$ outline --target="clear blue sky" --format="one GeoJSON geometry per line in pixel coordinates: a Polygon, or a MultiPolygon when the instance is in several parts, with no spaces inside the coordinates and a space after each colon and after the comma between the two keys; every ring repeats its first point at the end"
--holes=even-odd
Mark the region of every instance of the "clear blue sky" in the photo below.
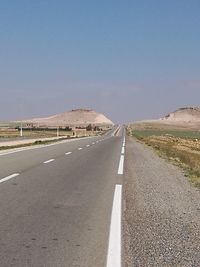
{"type": "Polygon", "coordinates": [[[104,113],[117,122],[124,122],[141,119],[159,117],[170,111],[182,106],[200,106],[200,0],[154,0],[150,1],[136,0],[103,0],[99,1],[91,0],[22,0],[12,1],[0,0],[0,120],[27,118],[55,114],[74,108],[87,107],[104,113]]]}

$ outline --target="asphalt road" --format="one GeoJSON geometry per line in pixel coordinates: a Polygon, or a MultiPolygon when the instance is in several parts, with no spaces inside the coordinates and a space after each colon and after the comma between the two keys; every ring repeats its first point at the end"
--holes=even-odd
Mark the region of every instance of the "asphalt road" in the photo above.
{"type": "Polygon", "coordinates": [[[0,156],[0,267],[7,267],[13,266],[18,267],[45,267],[63,267],[67,266],[98,267],[106,266],[108,250],[113,199],[116,184],[122,184],[122,175],[118,174],[119,164],[123,139],[123,129],[121,129],[115,137],[111,132],[103,137],[97,137],[78,140],[70,142],[63,142],[48,146],[25,150],[0,156]]]}

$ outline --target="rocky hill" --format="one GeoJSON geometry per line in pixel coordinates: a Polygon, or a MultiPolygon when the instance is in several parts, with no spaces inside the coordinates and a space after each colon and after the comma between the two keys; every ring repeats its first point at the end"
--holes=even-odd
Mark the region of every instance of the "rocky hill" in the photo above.
{"type": "Polygon", "coordinates": [[[161,119],[161,120],[165,121],[178,122],[200,122],[200,107],[183,107],[185,108],[180,108],[177,110],[173,112],[168,114],[168,115],[161,119]]]}
{"type": "Polygon", "coordinates": [[[24,123],[29,123],[39,127],[54,127],[61,126],[59,127],[72,126],[87,126],[88,124],[97,125],[113,125],[113,122],[105,116],[103,114],[95,112],[94,110],[86,109],[77,109],[66,112],[52,116],[44,118],[36,118],[29,120],[24,121],[24,123]]]}

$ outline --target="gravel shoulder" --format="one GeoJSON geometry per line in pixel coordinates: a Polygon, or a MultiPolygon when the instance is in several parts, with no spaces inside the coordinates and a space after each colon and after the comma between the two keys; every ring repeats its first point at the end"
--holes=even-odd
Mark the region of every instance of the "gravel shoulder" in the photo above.
{"type": "Polygon", "coordinates": [[[140,143],[132,137],[128,137],[127,140],[125,169],[124,184],[124,192],[123,231],[123,241],[124,245],[123,262],[125,267],[166,266],[177,266],[179,267],[200,266],[200,192],[189,183],[182,170],[162,159],[150,148],[140,143]]]}

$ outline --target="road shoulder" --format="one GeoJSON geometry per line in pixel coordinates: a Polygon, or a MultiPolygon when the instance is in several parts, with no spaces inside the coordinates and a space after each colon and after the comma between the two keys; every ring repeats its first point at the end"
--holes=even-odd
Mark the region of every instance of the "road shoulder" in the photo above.
{"type": "Polygon", "coordinates": [[[123,242],[124,246],[123,261],[125,267],[142,266],[200,266],[200,261],[199,249],[200,239],[200,192],[189,183],[181,170],[162,159],[152,150],[137,141],[133,138],[129,137],[127,140],[124,185],[123,242]]]}

